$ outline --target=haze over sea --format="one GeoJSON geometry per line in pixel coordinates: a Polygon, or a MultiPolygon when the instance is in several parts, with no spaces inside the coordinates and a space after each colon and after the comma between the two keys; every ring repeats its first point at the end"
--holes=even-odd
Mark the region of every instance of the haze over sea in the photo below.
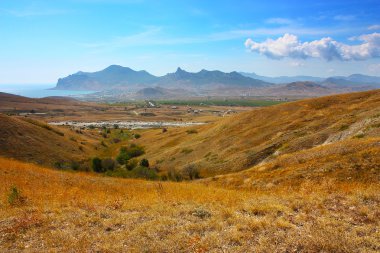
{"type": "Polygon", "coordinates": [[[55,84],[0,84],[0,92],[4,92],[28,97],[33,98],[39,98],[51,96],[75,96],[85,94],[93,93],[94,91],[79,90],[74,91],[70,90],[52,90],[50,89],[55,87],[55,84]]]}

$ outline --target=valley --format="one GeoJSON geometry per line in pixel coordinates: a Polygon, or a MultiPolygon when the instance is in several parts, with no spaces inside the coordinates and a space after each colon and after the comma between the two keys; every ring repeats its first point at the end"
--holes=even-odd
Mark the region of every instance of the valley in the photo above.
{"type": "Polygon", "coordinates": [[[295,253],[380,253],[380,0],[256,1],[193,0],[181,1],[159,0],[72,0],[66,1],[32,0],[1,0],[0,8],[0,253],[295,253]]]}
{"type": "Polygon", "coordinates": [[[32,99],[3,93],[0,102],[0,174],[4,183],[0,185],[0,251],[46,251],[50,250],[69,251],[74,247],[80,251],[177,252],[246,252],[254,249],[260,252],[296,251],[309,252],[377,252],[380,248],[380,241],[377,230],[380,214],[380,90],[369,91],[277,103],[265,102],[259,107],[251,107],[234,104],[208,104],[197,101],[164,101],[157,103],[153,100],[138,103],[108,104],[57,98],[32,99]]]}

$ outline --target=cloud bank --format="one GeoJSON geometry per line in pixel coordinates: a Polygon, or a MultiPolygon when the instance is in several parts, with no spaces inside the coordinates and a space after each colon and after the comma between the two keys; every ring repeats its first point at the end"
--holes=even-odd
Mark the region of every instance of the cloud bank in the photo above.
{"type": "Polygon", "coordinates": [[[261,54],[273,59],[281,59],[287,57],[296,59],[321,58],[329,61],[333,60],[350,61],[357,61],[380,57],[380,33],[375,33],[363,35],[353,38],[361,43],[355,45],[349,45],[336,41],[329,37],[326,37],[321,39],[308,42],[302,42],[294,35],[286,33],[285,35],[274,40],[272,39],[268,39],[263,42],[256,42],[249,38],[246,40],[245,45],[250,51],[261,54]]]}

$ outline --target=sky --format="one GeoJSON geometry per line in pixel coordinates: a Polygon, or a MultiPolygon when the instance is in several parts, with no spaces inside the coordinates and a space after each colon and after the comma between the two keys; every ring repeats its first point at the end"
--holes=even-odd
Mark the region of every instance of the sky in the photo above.
{"type": "Polygon", "coordinates": [[[380,76],[380,0],[364,0],[358,1],[346,0],[262,1],[249,0],[229,1],[179,0],[175,1],[161,0],[51,0],[0,0],[0,84],[56,83],[57,79],[79,71],[97,71],[114,64],[130,67],[136,70],[145,70],[156,75],[163,75],[169,72],[174,72],[178,66],[193,73],[204,69],[213,70],[254,72],[261,75],[272,76],[289,75],[310,75],[324,77],[357,73],[380,76]]]}

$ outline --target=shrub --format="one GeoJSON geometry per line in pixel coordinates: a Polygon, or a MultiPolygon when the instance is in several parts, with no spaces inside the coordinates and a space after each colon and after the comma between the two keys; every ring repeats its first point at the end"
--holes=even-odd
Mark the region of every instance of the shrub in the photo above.
{"type": "Polygon", "coordinates": [[[133,170],[136,166],[137,168],[138,162],[136,159],[130,159],[132,160],[128,160],[126,163],[126,169],[129,171],[133,170]]]}
{"type": "Polygon", "coordinates": [[[140,162],[139,165],[145,167],[149,168],[149,161],[147,159],[143,158],[140,162]]]}
{"type": "Polygon", "coordinates": [[[365,134],[364,133],[360,133],[356,135],[353,137],[360,139],[360,138],[364,138],[365,136],[365,134]]]}
{"type": "Polygon", "coordinates": [[[128,150],[127,148],[127,155],[131,158],[140,156],[144,154],[145,153],[143,147],[135,145],[131,146],[128,150]]]}
{"type": "Polygon", "coordinates": [[[194,134],[198,133],[198,131],[194,129],[190,129],[186,131],[188,134],[194,134]]]}
{"type": "Polygon", "coordinates": [[[115,124],[113,125],[114,129],[118,129],[119,127],[119,125],[117,124],[115,124]]]}
{"type": "Polygon", "coordinates": [[[126,147],[121,147],[119,154],[116,159],[120,165],[121,163],[122,165],[127,163],[127,161],[131,159],[142,155],[145,153],[143,147],[139,146],[135,144],[131,144],[128,148],[126,147]]]}
{"type": "Polygon", "coordinates": [[[58,169],[62,169],[63,166],[61,162],[58,161],[54,163],[54,168],[58,169]]]}
{"type": "Polygon", "coordinates": [[[91,129],[95,129],[95,126],[93,125],[89,125],[88,128],[91,129]]]}
{"type": "Polygon", "coordinates": [[[196,166],[195,164],[190,164],[186,165],[183,169],[183,174],[191,180],[197,179],[200,178],[199,174],[199,170],[196,166]]]}
{"type": "Polygon", "coordinates": [[[185,148],[181,150],[181,153],[188,154],[194,151],[192,150],[194,149],[185,148]]]}
{"type": "Polygon", "coordinates": [[[26,201],[26,197],[22,196],[20,192],[16,186],[12,186],[14,187],[11,187],[10,192],[8,196],[8,203],[11,205],[20,205],[25,203],[26,201]]]}
{"type": "Polygon", "coordinates": [[[78,162],[74,161],[71,162],[71,167],[70,165],[71,169],[75,170],[79,170],[80,166],[78,162]]]}
{"type": "Polygon", "coordinates": [[[135,133],[134,136],[135,139],[137,139],[141,138],[141,135],[137,133],[135,133]]]}
{"type": "Polygon", "coordinates": [[[111,170],[111,171],[114,170],[115,166],[115,161],[111,158],[106,158],[102,160],[101,163],[102,170],[106,171],[111,170]]]}
{"type": "Polygon", "coordinates": [[[121,147],[119,153],[119,154],[116,159],[118,163],[122,165],[126,164],[127,159],[128,161],[127,156],[127,148],[125,147],[121,147]]]}
{"type": "Polygon", "coordinates": [[[154,180],[158,178],[158,176],[155,170],[147,168],[148,167],[139,166],[135,168],[132,171],[135,176],[135,177],[140,178],[144,178],[150,180],[154,180]]]}
{"type": "Polygon", "coordinates": [[[181,174],[179,172],[174,169],[170,169],[168,172],[168,178],[173,181],[179,182],[183,180],[183,178],[181,174]]]}
{"type": "Polygon", "coordinates": [[[92,167],[93,171],[99,173],[104,172],[103,168],[102,167],[102,160],[100,158],[96,157],[92,159],[92,167]]]}

